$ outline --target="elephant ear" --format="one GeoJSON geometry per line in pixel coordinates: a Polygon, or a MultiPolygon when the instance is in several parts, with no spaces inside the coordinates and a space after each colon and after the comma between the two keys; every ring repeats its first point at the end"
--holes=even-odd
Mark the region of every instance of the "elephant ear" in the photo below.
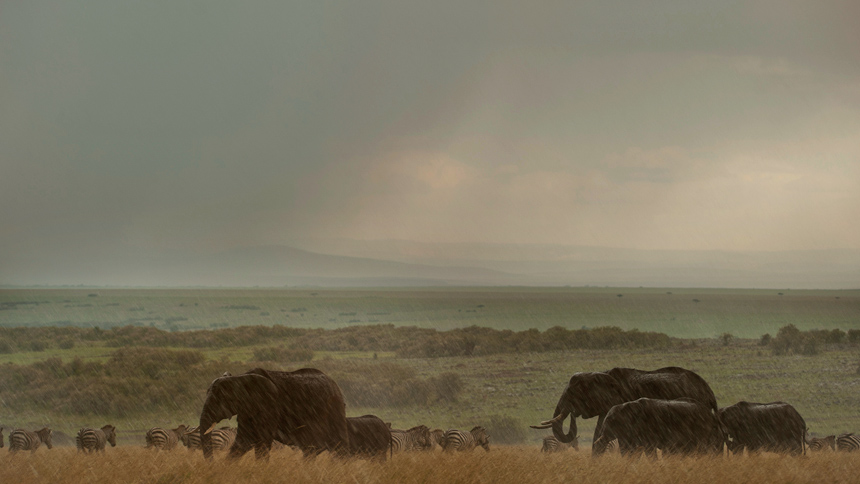
{"type": "Polygon", "coordinates": [[[583,406],[581,414],[583,418],[590,418],[594,416],[606,414],[613,406],[629,401],[624,396],[623,389],[617,380],[608,374],[602,373],[594,373],[588,378],[582,381],[581,389],[583,406]]]}

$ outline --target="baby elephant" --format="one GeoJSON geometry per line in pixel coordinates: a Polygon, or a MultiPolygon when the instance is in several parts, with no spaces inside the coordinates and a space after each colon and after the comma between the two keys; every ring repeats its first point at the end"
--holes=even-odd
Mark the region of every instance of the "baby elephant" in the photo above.
{"type": "Polygon", "coordinates": [[[618,447],[622,455],[631,455],[643,450],[647,456],[656,458],[656,449],[660,449],[664,455],[722,454],[726,437],[726,433],[720,422],[709,407],[704,404],[691,399],[663,400],[642,398],[612,407],[606,415],[601,433],[592,448],[592,456],[599,456],[603,454],[611,441],[618,438],[618,447]]]}

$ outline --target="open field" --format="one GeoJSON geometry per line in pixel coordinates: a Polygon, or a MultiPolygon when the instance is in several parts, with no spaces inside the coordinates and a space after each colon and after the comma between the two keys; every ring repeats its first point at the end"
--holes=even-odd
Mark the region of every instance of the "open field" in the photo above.
{"type": "Polygon", "coordinates": [[[793,458],[770,454],[725,458],[674,458],[654,461],[644,458],[625,459],[614,454],[591,460],[588,452],[571,450],[551,455],[541,454],[536,447],[494,446],[488,454],[480,449],[470,453],[452,455],[438,451],[398,455],[384,463],[361,460],[336,460],[325,454],[313,460],[303,460],[298,452],[287,450],[273,452],[268,462],[258,462],[249,454],[237,462],[227,463],[221,455],[211,463],[204,461],[200,453],[190,454],[182,448],[171,452],[152,452],[137,448],[110,448],[102,455],[80,456],[71,448],[41,449],[34,454],[11,455],[0,451],[0,481],[37,483],[80,482],[207,484],[246,482],[267,483],[289,482],[294,483],[397,483],[412,482],[435,483],[465,482],[484,483],[539,483],[558,482],[613,483],[712,482],[826,482],[830,483],[855,482],[860,469],[860,455],[844,453],[826,453],[793,458]]]}
{"type": "MultiPolygon", "coordinates": [[[[623,351],[601,350],[493,355],[482,357],[412,358],[381,357],[375,360],[371,358],[322,359],[300,364],[255,363],[234,361],[217,365],[207,374],[197,374],[201,371],[192,367],[186,371],[196,384],[191,386],[192,396],[182,406],[155,413],[145,410],[123,414],[68,414],[49,408],[25,408],[13,410],[9,401],[0,406],[0,426],[34,428],[49,424],[56,430],[72,436],[80,426],[100,426],[110,422],[118,427],[123,445],[143,445],[143,433],[150,427],[193,423],[198,419],[207,384],[224,370],[239,371],[259,365],[269,368],[293,370],[302,366],[317,367],[330,374],[348,375],[347,370],[374,375],[376,365],[393,364],[413,371],[419,380],[450,372],[460,375],[464,387],[455,402],[433,401],[426,404],[355,406],[347,398],[347,414],[353,416],[373,413],[401,428],[419,424],[443,428],[483,425],[491,429],[494,418],[505,417],[514,420],[513,438],[536,445],[548,431],[536,431],[526,427],[551,417],[557,400],[570,376],[577,371],[600,371],[617,366],[653,369],[668,366],[681,366],[695,371],[708,381],[715,393],[719,405],[726,406],[741,400],[764,402],[781,400],[793,404],[804,417],[812,435],[820,436],[845,432],[860,432],[860,376],[857,372],[860,362],[856,348],[827,349],[814,356],[775,356],[752,341],[734,341],[728,346],[711,341],[659,350],[646,349],[623,351]]],[[[578,421],[581,444],[589,445],[596,419],[578,421]]],[[[157,389],[164,385],[155,380],[149,388],[157,389]]]]}
{"type": "MultiPolygon", "coordinates": [[[[567,379],[577,371],[601,371],[617,366],[651,369],[676,365],[696,371],[709,382],[721,407],[742,400],[765,402],[783,400],[797,407],[814,437],[860,430],[860,354],[854,344],[822,345],[814,355],[775,355],[769,346],[760,346],[758,337],[791,323],[800,328],[860,329],[860,291],[772,291],[609,289],[509,289],[347,291],[343,290],[10,290],[0,291],[0,322],[3,326],[36,325],[114,326],[142,325],[174,330],[249,325],[339,328],[381,323],[446,329],[474,325],[514,329],[616,325],[695,339],[674,340],[668,347],[519,352],[474,356],[423,358],[383,351],[315,351],[311,361],[295,363],[255,362],[254,351],[273,342],[250,345],[160,348],[165,351],[194,352],[202,362],[154,373],[144,392],[125,395],[137,408],[120,412],[110,407],[71,411],[59,406],[17,403],[9,395],[26,387],[49,399],[57,392],[38,378],[37,365],[55,370],[76,360],[106,366],[114,355],[129,353],[128,348],[103,346],[99,341],[80,340],[65,349],[54,343],[39,351],[22,348],[0,356],[5,375],[33,375],[30,379],[10,380],[0,390],[0,427],[35,429],[47,424],[55,430],[55,450],[13,456],[0,451],[1,482],[75,482],[101,480],[112,482],[572,482],[686,482],[691,480],[781,482],[852,482],[860,469],[860,456],[827,454],[793,458],[765,455],[738,459],[622,460],[614,456],[592,462],[588,451],[596,419],[578,421],[581,451],[542,456],[538,451],[544,432],[527,428],[550,417],[567,379]],[[261,463],[248,456],[230,467],[219,461],[210,465],[184,450],[166,454],[144,452],[143,433],[152,426],[172,427],[197,422],[208,382],[227,370],[239,372],[256,366],[288,370],[309,366],[321,368],[342,384],[359,373],[380,379],[387,374],[409,374],[420,383],[450,372],[460,377],[463,387],[454,401],[432,399],[420,404],[356,405],[347,398],[347,415],[374,414],[402,429],[418,424],[442,428],[468,428],[480,424],[490,429],[493,452],[464,455],[425,454],[395,457],[391,462],[339,461],[325,456],[306,462],[289,450],[274,455],[269,463],[261,463]],[[116,424],[120,444],[100,456],[79,457],[67,446],[79,427],[116,424]],[[156,405],[147,400],[149,393],[169,396],[180,379],[188,398],[171,397],[156,405]],[[737,336],[724,342],[717,337],[724,332],[737,336]]],[[[130,391],[106,387],[102,376],[80,381],[82,391],[130,391]]]]}
{"type": "Polygon", "coordinates": [[[532,328],[543,330],[556,326],[571,328],[606,326],[661,332],[679,338],[712,338],[727,332],[741,338],[756,338],[791,323],[800,329],[860,329],[860,290],[827,291],[775,289],[769,290],[614,288],[588,288],[465,288],[356,290],[314,289],[19,289],[0,290],[0,326],[64,325],[108,327],[130,325],[141,325],[173,330],[208,329],[249,325],[283,325],[291,327],[332,329],[346,326],[387,323],[445,330],[473,325],[498,329],[521,330],[532,328]]]}

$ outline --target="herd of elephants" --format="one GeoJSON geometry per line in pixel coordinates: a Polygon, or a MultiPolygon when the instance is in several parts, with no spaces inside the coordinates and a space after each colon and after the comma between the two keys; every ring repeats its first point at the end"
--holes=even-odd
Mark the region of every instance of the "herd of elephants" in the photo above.
{"type": "MultiPolygon", "coordinates": [[[[781,402],[761,403],[739,402],[720,409],[708,383],[695,372],[680,367],[668,367],[650,371],[616,367],[606,372],[580,372],[572,376],[560,396],[552,418],[532,427],[538,429],[552,429],[554,438],[545,439],[544,450],[559,448],[559,444],[574,444],[577,440],[576,418],[598,417],[592,444],[592,455],[598,456],[615,447],[623,455],[644,454],[656,458],[658,448],[663,455],[723,454],[727,448],[731,453],[765,451],[798,455],[806,453],[807,444],[811,450],[829,448],[844,450],[860,450],[860,438],[852,434],[807,440],[807,429],[804,419],[790,404],[781,402]],[[570,416],[569,431],[564,432],[564,422],[570,416]]],[[[341,456],[384,457],[395,450],[429,449],[439,445],[445,450],[470,450],[480,446],[489,451],[489,435],[482,426],[467,432],[452,429],[430,431],[424,424],[405,431],[394,430],[377,416],[347,417],[344,397],[336,382],[322,371],[309,368],[288,372],[257,368],[240,375],[225,374],[210,383],[197,427],[188,432],[183,426],[176,430],[152,429],[147,436],[148,444],[153,445],[153,439],[174,444],[180,438],[187,445],[190,438],[196,441],[207,459],[212,459],[214,449],[229,445],[228,458],[238,458],[253,449],[257,458],[267,457],[273,445],[291,445],[310,457],[326,450],[341,456]],[[215,428],[220,421],[237,416],[237,429],[215,428]]],[[[51,448],[51,430],[46,428],[37,431],[15,430],[9,435],[10,451],[35,450],[42,442],[51,448]]],[[[81,429],[76,439],[79,450],[103,450],[106,443],[116,444],[114,427],[109,425],[99,429],[81,429]]]]}

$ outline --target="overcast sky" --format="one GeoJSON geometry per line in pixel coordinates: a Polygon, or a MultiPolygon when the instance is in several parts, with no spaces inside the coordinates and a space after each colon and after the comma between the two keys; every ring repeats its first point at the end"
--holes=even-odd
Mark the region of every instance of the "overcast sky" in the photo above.
{"type": "Polygon", "coordinates": [[[88,251],[220,250],[265,244],[284,244],[297,237],[338,237],[449,242],[549,243],[652,249],[766,250],[860,248],[860,3],[812,1],[543,2],[356,2],[114,1],[4,2],[0,17],[0,260],[88,251]]]}

